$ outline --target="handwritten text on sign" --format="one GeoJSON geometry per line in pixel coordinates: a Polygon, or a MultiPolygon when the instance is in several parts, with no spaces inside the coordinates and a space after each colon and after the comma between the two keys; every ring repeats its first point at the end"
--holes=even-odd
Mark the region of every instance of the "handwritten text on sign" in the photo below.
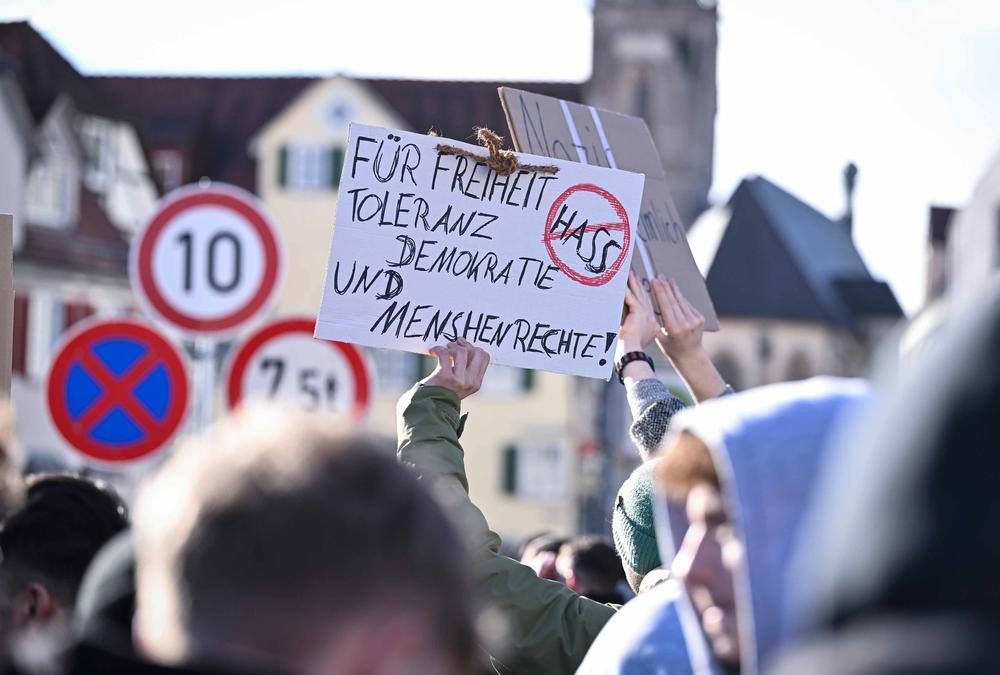
{"type": "Polygon", "coordinates": [[[316,337],[423,353],[430,347],[461,337],[487,350],[495,363],[604,378],[609,376],[631,254],[634,226],[643,191],[643,175],[520,154],[522,164],[557,166],[559,172],[521,171],[501,177],[483,161],[437,151],[439,143],[460,147],[484,157],[487,151],[476,146],[406,132],[354,124],[351,128],[338,201],[335,228],[316,337]]]}

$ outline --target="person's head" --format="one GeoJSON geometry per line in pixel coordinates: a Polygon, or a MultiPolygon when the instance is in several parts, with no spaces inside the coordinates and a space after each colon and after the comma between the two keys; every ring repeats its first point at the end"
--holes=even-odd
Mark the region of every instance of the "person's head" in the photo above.
{"type": "Polygon", "coordinates": [[[831,433],[845,414],[849,415],[870,398],[867,385],[859,381],[816,377],[806,381],[772,385],[711,401],[675,416],[655,477],[663,491],[686,508],[688,527],[673,551],[673,537],[668,535],[670,502],[657,502],[667,507],[656,509],[662,559],[672,561],[672,573],[683,582],[714,653],[724,665],[760,671],[782,645],[782,612],[787,608],[786,577],[803,516],[814,497],[819,469],[828,459],[831,433]]]}
{"type": "Polygon", "coordinates": [[[718,476],[708,447],[692,433],[682,432],[656,468],[658,480],[668,495],[684,504],[689,524],[672,564],[672,571],[683,583],[701,619],[704,631],[716,655],[723,663],[734,665],[739,663],[739,640],[734,583],[734,577],[743,561],[742,546],[726,510],[718,476]]]}
{"type": "Polygon", "coordinates": [[[617,584],[624,579],[623,569],[611,543],[602,537],[589,535],[573,537],[563,544],[558,555],[557,567],[567,586],[578,593],[601,601],[619,601],[617,584]]]}
{"type": "Polygon", "coordinates": [[[653,499],[654,489],[652,472],[658,461],[654,459],[639,466],[624,483],[618,492],[612,518],[612,531],[615,548],[620,558],[626,579],[634,592],[638,593],[643,579],[649,572],[661,565],[655,530],[653,499]]]}
{"type": "Polygon", "coordinates": [[[24,503],[7,515],[0,526],[0,586],[4,600],[4,628],[13,629],[44,625],[56,619],[65,619],[73,609],[81,581],[92,559],[108,540],[127,527],[127,512],[124,504],[112,488],[103,482],[72,474],[40,474],[27,478],[24,503]]]}
{"type": "Polygon", "coordinates": [[[532,568],[539,577],[562,582],[564,581],[556,569],[556,559],[563,544],[567,541],[567,537],[560,537],[550,533],[540,533],[527,539],[521,553],[520,562],[532,568]]]}
{"type": "Polygon", "coordinates": [[[412,474],[397,463],[389,448],[372,438],[336,425],[329,419],[269,407],[247,408],[181,446],[140,494],[135,519],[137,576],[136,639],[139,650],[161,662],[279,669],[301,674],[338,672],[395,673],[459,673],[468,671],[474,651],[463,548],[443,511],[412,474]]]}

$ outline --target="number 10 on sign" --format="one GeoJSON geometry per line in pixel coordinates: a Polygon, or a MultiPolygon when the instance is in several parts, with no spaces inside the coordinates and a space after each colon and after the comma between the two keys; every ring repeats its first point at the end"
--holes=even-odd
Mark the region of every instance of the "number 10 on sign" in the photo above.
{"type": "Polygon", "coordinates": [[[183,187],[164,197],[157,211],[137,237],[130,255],[130,273],[134,290],[147,311],[156,319],[190,338],[225,339],[268,309],[277,294],[282,272],[282,253],[277,232],[266,212],[253,195],[232,186],[211,184],[204,187],[196,185],[183,187]]]}

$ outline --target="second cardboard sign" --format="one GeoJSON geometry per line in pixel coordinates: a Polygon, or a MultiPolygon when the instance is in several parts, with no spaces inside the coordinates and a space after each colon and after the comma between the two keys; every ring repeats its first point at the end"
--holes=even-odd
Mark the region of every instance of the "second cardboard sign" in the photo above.
{"type": "Polygon", "coordinates": [[[716,313],[704,280],[697,267],[687,241],[684,229],[670,195],[662,162],[646,123],[640,118],[507,87],[501,87],[499,91],[516,151],[640,173],[646,176],[640,215],[636,226],[635,253],[631,266],[648,290],[650,280],[656,273],[674,278],[686,298],[705,318],[707,330],[714,331],[719,329],[716,313]]]}

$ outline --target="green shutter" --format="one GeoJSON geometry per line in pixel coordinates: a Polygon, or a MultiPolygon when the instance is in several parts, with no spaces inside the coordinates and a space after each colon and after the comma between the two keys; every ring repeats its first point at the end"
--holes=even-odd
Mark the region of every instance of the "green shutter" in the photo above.
{"type": "Polygon", "coordinates": [[[534,389],[535,381],[535,371],[531,369],[523,369],[521,374],[522,376],[521,385],[523,391],[531,391],[534,389]]]}
{"type": "Polygon", "coordinates": [[[512,445],[502,449],[502,478],[501,489],[503,493],[510,495],[517,495],[517,448],[512,445]]]}
{"type": "Polygon", "coordinates": [[[280,187],[287,187],[287,177],[288,151],[287,146],[282,146],[279,151],[278,164],[278,182],[280,187]]]}
{"type": "Polygon", "coordinates": [[[331,179],[331,187],[338,188],[340,184],[344,159],[344,151],[340,146],[335,146],[330,150],[331,171],[330,175],[331,179]]]}

